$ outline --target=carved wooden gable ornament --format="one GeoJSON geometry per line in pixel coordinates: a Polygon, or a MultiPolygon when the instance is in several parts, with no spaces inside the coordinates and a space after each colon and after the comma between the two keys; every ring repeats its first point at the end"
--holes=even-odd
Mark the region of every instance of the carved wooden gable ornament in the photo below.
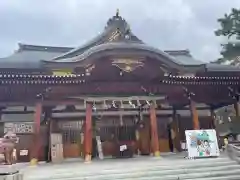
{"type": "Polygon", "coordinates": [[[129,72],[128,73],[133,71],[140,67],[143,67],[144,65],[143,59],[131,59],[123,58],[119,58],[117,59],[113,59],[112,64],[112,65],[117,67],[123,71],[125,72],[129,72]]]}

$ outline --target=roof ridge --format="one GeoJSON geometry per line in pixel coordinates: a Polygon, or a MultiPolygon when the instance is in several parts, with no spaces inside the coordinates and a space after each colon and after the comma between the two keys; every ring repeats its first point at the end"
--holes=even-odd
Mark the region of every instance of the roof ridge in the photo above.
{"type": "Polygon", "coordinates": [[[50,46],[40,45],[36,45],[28,44],[18,43],[19,48],[18,48],[17,52],[26,51],[43,51],[58,52],[63,52],[63,53],[67,51],[69,51],[75,48],[71,47],[57,46],[50,46]]]}
{"type": "Polygon", "coordinates": [[[164,52],[169,54],[176,55],[187,55],[191,56],[190,51],[191,50],[185,49],[181,50],[164,50],[164,52]]]}

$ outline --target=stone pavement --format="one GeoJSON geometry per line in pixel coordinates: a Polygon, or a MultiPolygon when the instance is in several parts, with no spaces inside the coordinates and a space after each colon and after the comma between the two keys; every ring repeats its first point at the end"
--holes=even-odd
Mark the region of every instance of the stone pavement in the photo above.
{"type": "Polygon", "coordinates": [[[195,160],[184,159],[183,154],[176,154],[174,155],[168,155],[157,158],[153,157],[140,157],[128,159],[108,159],[100,161],[94,161],[91,163],[87,164],[77,161],[65,162],[61,164],[43,164],[36,167],[19,166],[20,171],[24,173],[24,180],[45,180],[49,179],[60,180],[103,180],[122,179],[131,180],[135,179],[142,180],[168,180],[185,179],[208,180],[216,180],[214,179],[222,180],[224,179],[229,180],[240,179],[240,166],[236,163],[223,156],[216,158],[199,159],[195,160]]]}

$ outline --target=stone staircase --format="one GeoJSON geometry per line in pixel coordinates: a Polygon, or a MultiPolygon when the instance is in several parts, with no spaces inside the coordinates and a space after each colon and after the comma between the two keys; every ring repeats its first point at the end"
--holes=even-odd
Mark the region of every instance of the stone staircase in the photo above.
{"type": "Polygon", "coordinates": [[[85,164],[77,162],[58,164],[60,165],[50,165],[40,166],[32,169],[28,168],[24,170],[24,180],[45,180],[49,179],[54,180],[64,180],[62,179],[71,180],[118,180],[122,179],[127,180],[183,180],[183,179],[188,180],[192,179],[197,180],[240,180],[240,165],[224,156],[216,158],[199,159],[195,160],[185,159],[182,157],[170,157],[168,158],[163,157],[159,158],[150,157],[115,160],[106,160],[90,163],[92,164],[85,164]]]}

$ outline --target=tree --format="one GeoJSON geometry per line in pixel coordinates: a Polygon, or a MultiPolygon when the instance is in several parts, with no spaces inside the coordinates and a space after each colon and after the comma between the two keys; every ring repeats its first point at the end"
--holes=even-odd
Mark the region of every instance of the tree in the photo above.
{"type": "Polygon", "coordinates": [[[228,37],[229,40],[232,36],[236,36],[236,39],[240,40],[240,10],[233,8],[231,13],[229,14],[225,14],[223,18],[219,18],[218,21],[220,23],[221,27],[221,29],[215,31],[215,34],[218,36],[223,36],[228,37]]]}
{"type": "Polygon", "coordinates": [[[237,9],[233,8],[230,14],[225,14],[223,18],[218,19],[218,23],[219,21],[221,28],[215,31],[215,35],[218,36],[227,37],[227,43],[222,45],[223,47],[223,49],[221,53],[223,57],[214,62],[215,63],[220,63],[218,64],[226,63],[234,65],[240,65],[240,9],[237,9]]]}

